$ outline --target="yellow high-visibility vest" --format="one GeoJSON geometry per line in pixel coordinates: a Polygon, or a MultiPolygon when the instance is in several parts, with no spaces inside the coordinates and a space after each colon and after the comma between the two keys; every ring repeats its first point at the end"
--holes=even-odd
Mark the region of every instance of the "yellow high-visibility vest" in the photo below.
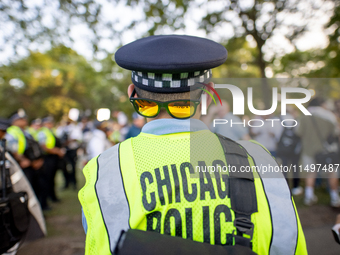
{"type": "MultiPolygon", "coordinates": [[[[111,254],[122,230],[132,229],[149,230],[202,242],[208,242],[213,244],[234,245],[233,237],[235,214],[231,207],[228,191],[228,182],[233,180],[228,178],[228,172],[210,176],[205,173],[201,174],[198,162],[204,162],[206,166],[214,166],[213,162],[221,162],[220,165],[228,166],[222,148],[216,135],[207,130],[160,135],[142,133],[138,136],[116,145],[90,161],[83,170],[87,182],[78,194],[88,226],[86,240],[85,254],[111,254]]],[[[252,250],[259,254],[307,254],[305,239],[290,191],[284,178],[262,178],[261,174],[254,172],[254,178],[258,212],[251,214],[251,220],[254,225],[254,233],[252,241],[252,250]]],[[[251,142],[240,143],[247,151],[248,155],[249,167],[253,167],[267,164],[276,165],[275,159],[259,145],[251,142]]]]}
{"type": "Polygon", "coordinates": [[[28,127],[26,130],[34,139],[34,140],[38,141],[38,132],[39,134],[40,129],[37,130],[32,127],[28,127]]]}
{"type": "Polygon", "coordinates": [[[46,127],[42,127],[39,131],[44,133],[46,138],[46,142],[45,144],[46,148],[51,149],[53,149],[55,147],[56,141],[55,137],[52,131],[46,127]]]}
{"type": "Polygon", "coordinates": [[[25,151],[26,147],[26,140],[24,132],[17,126],[12,126],[7,129],[7,133],[11,135],[18,141],[18,145],[17,152],[19,155],[23,155],[25,151]]]}

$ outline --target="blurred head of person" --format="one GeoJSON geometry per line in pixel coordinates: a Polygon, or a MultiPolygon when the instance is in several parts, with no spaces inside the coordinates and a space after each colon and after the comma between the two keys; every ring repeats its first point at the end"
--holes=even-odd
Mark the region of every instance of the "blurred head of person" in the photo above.
{"type": "Polygon", "coordinates": [[[326,105],[326,100],[324,98],[320,97],[314,97],[310,102],[308,106],[311,107],[325,107],[326,105]]]}
{"type": "Polygon", "coordinates": [[[114,132],[115,131],[119,131],[121,128],[121,126],[116,122],[114,122],[112,126],[114,132]]]}
{"type": "Polygon", "coordinates": [[[75,121],[69,118],[67,118],[66,124],[69,125],[75,122],[75,121]]]}
{"type": "Polygon", "coordinates": [[[10,122],[6,119],[2,118],[0,118],[0,139],[4,138],[4,137],[6,133],[7,128],[10,126],[10,122]]]}
{"type": "Polygon", "coordinates": [[[81,121],[83,124],[87,124],[85,123],[89,122],[89,118],[87,116],[83,116],[81,119],[81,121]]]}
{"type": "Polygon", "coordinates": [[[31,122],[31,123],[30,127],[34,128],[35,130],[39,130],[37,129],[41,128],[42,124],[42,120],[39,118],[35,119],[31,122]]]}
{"type": "Polygon", "coordinates": [[[136,113],[133,113],[132,117],[133,119],[133,125],[134,125],[139,128],[141,129],[144,126],[145,122],[145,118],[142,116],[136,113]]]}
{"type": "Polygon", "coordinates": [[[102,131],[107,134],[108,130],[109,132],[108,122],[106,121],[100,121],[96,120],[94,123],[95,128],[102,131]]]}
{"type": "Polygon", "coordinates": [[[221,104],[213,105],[210,107],[208,113],[210,110],[210,108],[213,108],[212,111],[216,111],[216,114],[218,118],[224,118],[226,114],[227,115],[230,111],[230,107],[228,103],[224,100],[222,100],[222,106],[221,104]]]}
{"type": "Polygon", "coordinates": [[[10,121],[12,125],[17,126],[22,129],[26,128],[28,125],[27,116],[24,110],[23,109],[19,109],[18,111],[11,115],[13,116],[10,117],[10,121]]]}
{"type": "Polygon", "coordinates": [[[115,115],[117,119],[118,124],[122,127],[127,125],[128,123],[128,119],[124,112],[118,111],[120,112],[116,112],[115,115]]]}
{"type": "Polygon", "coordinates": [[[52,129],[54,126],[54,118],[52,116],[48,116],[42,119],[42,125],[47,128],[50,129],[52,129]]]}

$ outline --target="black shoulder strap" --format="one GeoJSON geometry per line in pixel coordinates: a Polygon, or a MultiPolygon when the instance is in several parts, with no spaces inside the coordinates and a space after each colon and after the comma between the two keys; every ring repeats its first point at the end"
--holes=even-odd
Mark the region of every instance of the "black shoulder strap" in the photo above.
{"type": "Polygon", "coordinates": [[[235,218],[234,225],[237,230],[237,235],[233,235],[235,239],[235,244],[251,247],[251,241],[252,241],[254,225],[251,221],[251,214],[257,212],[257,203],[254,179],[252,171],[240,171],[242,166],[249,166],[248,155],[246,150],[240,145],[234,141],[221,135],[216,134],[223,148],[229,171],[229,180],[231,208],[235,213],[235,218]]]}
{"type": "Polygon", "coordinates": [[[2,196],[0,200],[3,199],[5,200],[7,196],[6,191],[7,193],[7,181],[8,179],[6,175],[7,174],[6,167],[6,159],[5,155],[6,151],[6,141],[5,139],[1,139],[0,142],[0,157],[1,155],[0,162],[0,168],[1,180],[2,188],[1,186],[2,196]]]}

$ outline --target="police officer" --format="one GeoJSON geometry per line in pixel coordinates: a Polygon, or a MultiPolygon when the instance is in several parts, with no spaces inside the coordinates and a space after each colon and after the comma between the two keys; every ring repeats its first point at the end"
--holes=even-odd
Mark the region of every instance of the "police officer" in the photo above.
{"type": "Polygon", "coordinates": [[[89,162],[83,170],[87,184],[78,192],[83,211],[83,223],[86,233],[86,254],[110,254],[114,250],[121,230],[134,229],[147,230],[217,245],[241,245],[259,254],[307,254],[304,236],[286,181],[281,173],[268,176],[273,178],[263,178],[262,173],[241,172],[242,167],[269,166],[277,166],[276,162],[265,148],[258,144],[249,141],[237,143],[213,133],[199,119],[201,112],[200,97],[206,100],[208,106],[212,98],[202,96],[203,90],[213,91],[213,83],[209,81],[211,77],[211,69],[224,63],[228,53],[223,46],[207,39],[181,35],[160,35],[141,39],[124,46],[117,51],[115,57],[117,64],[132,71],[132,82],[127,91],[136,112],[147,118],[147,123],[139,135],[114,146],[89,162]]]}
{"type": "Polygon", "coordinates": [[[8,120],[3,118],[0,118],[0,139],[4,138],[5,137],[7,128],[11,125],[10,124],[8,120]]]}
{"type": "Polygon", "coordinates": [[[40,193],[39,176],[40,172],[38,171],[41,169],[43,162],[40,152],[35,157],[34,153],[31,153],[32,149],[32,145],[30,141],[34,140],[29,133],[25,131],[28,123],[27,120],[27,115],[23,109],[19,109],[17,112],[12,115],[10,119],[11,125],[7,130],[6,136],[8,149],[12,154],[24,172],[31,185],[38,197],[40,193]]]}
{"type": "MultiPolygon", "coordinates": [[[[28,196],[28,208],[30,212],[30,216],[19,214],[18,218],[21,218],[21,229],[24,222],[30,221],[29,222],[27,233],[25,237],[4,254],[8,255],[11,254],[11,255],[16,254],[19,244],[26,240],[31,241],[44,237],[46,234],[46,229],[45,222],[41,208],[38,200],[29,182],[25,176],[22,170],[18,164],[10,154],[6,152],[5,155],[6,159],[9,163],[9,173],[11,177],[12,187],[13,188],[12,192],[26,192],[28,196]],[[27,217],[31,218],[28,220],[25,218],[27,217]]],[[[10,126],[10,122],[6,119],[0,118],[0,139],[4,138],[7,130],[10,126]]],[[[0,152],[2,149],[1,144],[0,146],[0,152]]]]}
{"type": "Polygon", "coordinates": [[[38,118],[33,120],[32,119],[31,124],[26,130],[36,141],[38,141],[38,137],[39,129],[41,128],[42,122],[40,118],[38,118]]]}
{"type": "MultiPolygon", "coordinates": [[[[38,134],[39,143],[42,147],[45,153],[44,159],[44,163],[42,176],[41,183],[44,195],[49,197],[53,202],[58,202],[59,200],[56,195],[55,190],[55,178],[56,172],[58,168],[58,162],[65,154],[65,150],[61,148],[61,144],[54,134],[52,129],[54,125],[54,121],[53,117],[49,116],[42,119],[42,124],[43,126],[38,134]]],[[[47,210],[50,209],[46,203],[42,207],[47,210]]]]}
{"type": "Polygon", "coordinates": [[[76,191],[77,187],[76,174],[77,152],[81,144],[82,138],[82,131],[80,126],[76,124],[72,119],[68,119],[65,126],[58,127],[59,137],[61,138],[62,144],[66,149],[66,153],[64,158],[64,162],[63,171],[65,179],[65,183],[64,187],[66,190],[71,184],[76,191]]]}

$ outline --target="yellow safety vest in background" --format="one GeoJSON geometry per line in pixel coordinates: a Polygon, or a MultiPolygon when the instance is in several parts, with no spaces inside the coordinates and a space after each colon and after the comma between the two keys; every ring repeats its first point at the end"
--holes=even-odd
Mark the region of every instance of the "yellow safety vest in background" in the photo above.
{"type": "Polygon", "coordinates": [[[37,130],[31,127],[29,127],[25,130],[37,141],[38,141],[38,134],[40,130],[40,129],[37,130]]]}
{"type": "Polygon", "coordinates": [[[40,130],[40,132],[43,132],[45,134],[46,138],[46,142],[45,144],[46,148],[51,149],[53,149],[55,147],[56,141],[55,137],[52,131],[46,127],[42,127],[40,130]]]}
{"type": "Polygon", "coordinates": [[[24,132],[17,126],[12,126],[7,129],[7,133],[11,135],[18,141],[18,145],[17,152],[19,155],[23,155],[25,151],[26,147],[26,140],[24,132]]]}
{"type": "MultiPolygon", "coordinates": [[[[228,192],[228,174],[222,174],[217,178],[211,178],[204,173],[197,173],[198,161],[204,162],[206,166],[212,166],[213,162],[221,161],[227,166],[221,145],[216,135],[207,130],[160,135],[142,133],[138,136],[116,145],[90,161],[83,170],[87,182],[78,194],[86,219],[88,228],[86,238],[85,254],[111,254],[119,237],[121,230],[133,229],[150,230],[212,244],[221,244],[234,245],[233,235],[235,214],[231,207],[228,192]]],[[[305,240],[292,198],[286,182],[282,175],[278,178],[262,178],[261,174],[254,173],[254,180],[256,192],[258,212],[251,214],[251,220],[254,225],[254,233],[252,241],[252,250],[259,254],[307,254],[305,240]]],[[[276,165],[275,160],[260,145],[245,141],[242,145],[247,151],[250,166],[267,164],[276,165]]]]}

